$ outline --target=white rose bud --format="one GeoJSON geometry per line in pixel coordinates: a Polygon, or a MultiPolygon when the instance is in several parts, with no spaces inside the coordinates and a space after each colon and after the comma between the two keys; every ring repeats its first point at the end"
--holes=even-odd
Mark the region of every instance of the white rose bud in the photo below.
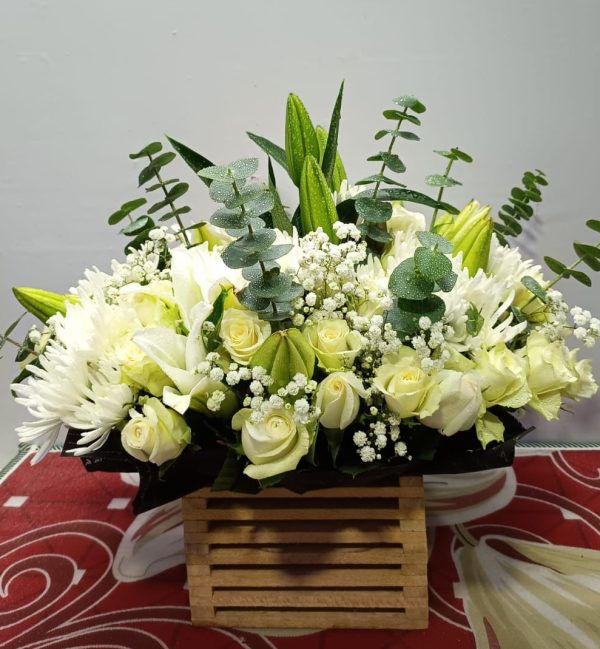
{"type": "Polygon", "coordinates": [[[333,371],[351,367],[360,348],[360,339],[358,334],[350,329],[346,321],[341,319],[332,319],[328,320],[321,320],[304,328],[303,333],[314,350],[317,357],[319,366],[328,371],[333,371]]]}
{"type": "Polygon", "coordinates": [[[310,437],[306,426],[296,423],[292,413],[284,408],[278,408],[268,411],[260,422],[251,421],[252,409],[245,408],[237,412],[232,419],[232,429],[241,431],[241,439],[244,452],[252,464],[244,468],[244,473],[253,478],[259,480],[288,471],[295,469],[301,458],[307,454],[310,446],[310,437]]]}
{"type": "Polygon", "coordinates": [[[333,372],[320,383],[317,394],[316,406],[321,410],[320,422],[324,427],[332,429],[344,429],[352,423],[358,414],[360,406],[360,397],[366,397],[366,392],[362,383],[353,372],[333,372]]]}
{"type": "Polygon", "coordinates": [[[481,377],[474,371],[460,372],[449,370],[441,370],[438,375],[437,390],[439,390],[439,405],[432,415],[421,418],[422,423],[429,427],[439,430],[443,435],[450,436],[460,431],[467,430],[473,426],[479,417],[483,415],[485,410],[481,388],[481,377]]]}
{"type": "Polygon", "coordinates": [[[373,384],[384,396],[390,410],[402,418],[431,414],[437,403],[430,389],[435,382],[420,366],[420,361],[415,351],[407,347],[403,347],[397,353],[384,357],[382,365],[376,370],[373,384]]]}
{"type": "Polygon", "coordinates": [[[131,419],[122,430],[121,435],[122,446],[130,455],[143,462],[150,462],[160,465],[179,456],[191,439],[191,431],[184,418],[173,410],[164,406],[158,398],[150,398],[143,404],[142,413],[132,410],[130,414],[131,419]]]}
{"type": "Polygon", "coordinates": [[[255,312],[231,308],[225,311],[221,320],[219,334],[227,351],[235,362],[245,365],[249,364],[252,357],[266,339],[271,333],[271,327],[269,323],[260,319],[255,312]]]}

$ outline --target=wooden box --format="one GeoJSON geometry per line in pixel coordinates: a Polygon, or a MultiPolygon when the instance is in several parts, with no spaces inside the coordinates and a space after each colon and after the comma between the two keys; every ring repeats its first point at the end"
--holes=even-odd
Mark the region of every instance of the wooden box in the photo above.
{"type": "Polygon", "coordinates": [[[401,477],[393,486],[335,488],[313,491],[299,495],[282,488],[270,488],[256,495],[200,490],[182,499],[192,624],[202,626],[232,626],[246,628],[376,628],[410,629],[426,628],[428,624],[427,559],[423,481],[418,477],[401,477]]]}

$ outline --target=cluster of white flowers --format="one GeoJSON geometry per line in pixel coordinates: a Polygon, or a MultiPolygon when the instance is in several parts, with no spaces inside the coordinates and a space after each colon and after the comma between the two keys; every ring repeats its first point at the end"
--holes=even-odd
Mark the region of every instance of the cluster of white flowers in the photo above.
{"type": "Polygon", "coordinates": [[[408,448],[405,442],[400,439],[400,420],[392,414],[385,421],[380,419],[370,423],[367,431],[361,430],[355,432],[352,438],[361,461],[367,463],[382,459],[382,450],[391,445],[393,449],[393,455],[397,457],[403,457],[407,456],[408,448]]]}
{"type": "Polygon", "coordinates": [[[589,310],[585,310],[578,306],[574,306],[570,311],[575,326],[572,334],[587,347],[593,347],[596,341],[600,336],[600,319],[592,316],[589,310]]]}
{"type": "Polygon", "coordinates": [[[451,356],[449,341],[453,339],[454,329],[451,325],[446,324],[442,321],[432,323],[428,317],[420,317],[419,322],[420,332],[411,338],[411,343],[417,354],[420,359],[422,369],[427,372],[442,369],[451,356]]]}

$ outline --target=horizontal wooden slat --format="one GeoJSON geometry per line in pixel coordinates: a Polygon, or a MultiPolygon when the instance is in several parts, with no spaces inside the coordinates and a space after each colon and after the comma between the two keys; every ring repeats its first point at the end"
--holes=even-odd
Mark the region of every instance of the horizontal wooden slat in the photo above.
{"type": "Polygon", "coordinates": [[[392,609],[423,606],[426,600],[420,598],[407,598],[401,590],[392,591],[372,590],[355,591],[329,590],[324,589],[310,592],[288,589],[265,590],[261,591],[253,590],[227,590],[215,589],[212,602],[215,608],[226,607],[235,607],[252,609],[275,608],[321,608],[392,609]]]}
{"type": "Polygon", "coordinates": [[[406,552],[399,548],[390,551],[389,547],[367,547],[339,546],[329,552],[321,546],[315,546],[305,545],[273,548],[266,546],[255,547],[251,546],[231,547],[221,546],[211,547],[207,560],[211,565],[228,564],[235,565],[264,564],[279,565],[283,567],[290,565],[310,565],[314,566],[344,564],[392,564],[415,563],[427,564],[427,552],[413,550],[406,552]]]}
{"type": "Polygon", "coordinates": [[[379,612],[363,611],[359,613],[352,611],[251,611],[244,609],[216,610],[214,618],[194,623],[209,626],[232,626],[252,628],[303,628],[307,629],[344,628],[411,629],[427,628],[428,616],[426,612],[418,611],[379,612]]]}
{"type": "MultiPolygon", "coordinates": [[[[423,566],[421,566],[420,574],[410,574],[408,569],[417,567],[411,564],[410,566],[387,566],[383,568],[341,567],[329,567],[326,571],[307,568],[287,568],[283,570],[277,567],[247,568],[216,566],[212,568],[210,581],[214,587],[268,587],[276,585],[283,587],[354,587],[358,585],[366,587],[406,587],[427,586],[427,576],[423,566]]],[[[188,568],[189,581],[200,584],[205,581],[204,574],[195,575],[194,565],[188,568]]]]}

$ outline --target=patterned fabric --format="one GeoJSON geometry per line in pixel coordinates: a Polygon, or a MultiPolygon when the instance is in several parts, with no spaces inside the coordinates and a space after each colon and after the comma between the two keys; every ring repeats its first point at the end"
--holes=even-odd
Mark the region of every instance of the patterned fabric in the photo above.
{"type": "Polygon", "coordinates": [[[546,649],[550,647],[594,649],[600,646],[600,450],[521,448],[514,467],[463,476],[432,476],[427,484],[430,551],[430,629],[416,632],[389,631],[255,632],[192,628],[189,623],[180,506],[176,502],[134,518],[128,508],[135,491],[134,476],[85,472],[79,462],[53,455],[33,469],[24,457],[6,472],[0,486],[0,647],[8,649],[51,649],[122,647],[133,649],[186,649],[191,647],[273,649],[393,649],[469,649],[546,649]]]}

